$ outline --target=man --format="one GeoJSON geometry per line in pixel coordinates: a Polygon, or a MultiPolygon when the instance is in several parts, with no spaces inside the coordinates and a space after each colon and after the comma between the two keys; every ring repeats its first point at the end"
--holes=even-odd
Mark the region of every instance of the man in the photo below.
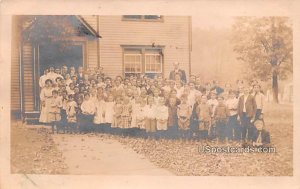
{"type": "Polygon", "coordinates": [[[61,70],[61,74],[65,79],[67,72],[68,74],[68,67],[65,65],[64,65],[61,70]]]}
{"type": "Polygon", "coordinates": [[[83,67],[79,66],[81,67],[78,67],[78,68],[77,80],[80,81],[78,80],[83,80],[84,78],[83,67]]]}
{"type": "Polygon", "coordinates": [[[171,71],[169,75],[169,79],[171,80],[175,80],[175,75],[177,74],[181,75],[180,76],[181,81],[185,83],[187,82],[186,78],[186,74],[184,70],[179,69],[179,62],[176,62],[172,65],[174,65],[174,70],[171,71]]]}
{"type": "Polygon", "coordinates": [[[245,143],[246,138],[247,139],[252,142],[253,140],[253,136],[255,129],[255,128],[252,123],[253,123],[254,120],[257,107],[255,99],[250,93],[250,89],[249,87],[245,87],[243,92],[244,92],[242,96],[240,96],[238,104],[238,119],[240,120],[242,129],[242,138],[245,143]]]}

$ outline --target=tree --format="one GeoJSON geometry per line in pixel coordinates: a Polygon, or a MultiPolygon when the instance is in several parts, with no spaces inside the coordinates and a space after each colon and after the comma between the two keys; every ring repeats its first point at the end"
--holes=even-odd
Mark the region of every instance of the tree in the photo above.
{"type": "Polygon", "coordinates": [[[286,17],[237,17],[232,28],[233,34],[232,40],[234,44],[234,50],[238,55],[237,59],[247,64],[248,71],[247,77],[258,78],[265,81],[271,79],[272,83],[273,97],[274,101],[278,103],[278,79],[285,79],[293,70],[293,44],[292,25],[290,20],[286,17]]]}

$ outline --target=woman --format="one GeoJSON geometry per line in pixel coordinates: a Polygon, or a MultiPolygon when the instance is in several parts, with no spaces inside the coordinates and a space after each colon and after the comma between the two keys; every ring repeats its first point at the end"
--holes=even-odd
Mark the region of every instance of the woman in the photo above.
{"type": "Polygon", "coordinates": [[[39,122],[44,123],[50,123],[49,115],[50,101],[50,100],[52,96],[53,87],[52,86],[53,83],[51,79],[47,79],[45,82],[45,86],[46,87],[42,88],[40,95],[41,107],[41,113],[40,115],[39,122]]]}

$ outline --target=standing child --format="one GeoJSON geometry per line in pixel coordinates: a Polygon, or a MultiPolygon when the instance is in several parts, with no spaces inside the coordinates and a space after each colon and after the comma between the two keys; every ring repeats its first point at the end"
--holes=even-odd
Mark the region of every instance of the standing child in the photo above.
{"type": "Polygon", "coordinates": [[[166,133],[168,126],[167,128],[168,116],[168,108],[165,104],[165,100],[164,98],[160,98],[159,103],[157,107],[156,113],[156,117],[157,123],[156,122],[157,128],[157,133],[159,138],[163,138],[166,137],[166,133]]]}
{"type": "Polygon", "coordinates": [[[129,98],[128,96],[124,96],[123,98],[122,113],[121,112],[122,121],[121,128],[123,128],[123,136],[128,136],[129,134],[128,130],[131,126],[132,112],[132,104],[131,106],[129,98]]]}
{"type": "Polygon", "coordinates": [[[52,93],[52,98],[51,96],[50,101],[49,118],[51,123],[52,129],[52,133],[54,133],[54,128],[56,125],[56,130],[58,134],[60,129],[61,128],[57,127],[59,123],[59,122],[61,119],[61,114],[60,116],[62,104],[61,98],[58,97],[58,92],[55,90],[53,90],[52,93]]]}
{"type": "Polygon", "coordinates": [[[177,136],[178,128],[178,123],[177,110],[177,106],[176,102],[177,98],[175,97],[171,97],[169,98],[168,107],[168,132],[168,137],[171,139],[176,139],[178,135],[177,136]]]}
{"type": "Polygon", "coordinates": [[[199,135],[200,139],[204,139],[206,141],[208,137],[208,131],[210,127],[211,123],[211,118],[212,110],[211,106],[207,104],[207,97],[206,95],[202,95],[201,100],[201,102],[198,106],[196,110],[198,114],[199,122],[199,135]]]}
{"type": "Polygon", "coordinates": [[[70,133],[77,133],[77,128],[76,130],[77,125],[76,123],[77,121],[76,112],[77,114],[76,110],[78,106],[77,105],[77,104],[74,99],[74,95],[69,95],[68,98],[69,96],[68,102],[66,106],[66,110],[68,125],[68,129],[70,133]]]}
{"type": "Polygon", "coordinates": [[[122,98],[121,96],[117,96],[116,98],[116,102],[115,102],[113,110],[114,110],[113,120],[112,127],[112,132],[115,134],[120,134],[120,127],[122,123],[122,116],[121,118],[122,110],[122,98]]]}
{"type": "Polygon", "coordinates": [[[210,91],[210,98],[207,102],[208,104],[212,109],[212,113],[211,118],[212,116],[211,123],[211,127],[210,125],[209,133],[208,133],[210,138],[213,139],[216,137],[216,122],[214,118],[214,116],[215,108],[216,108],[218,104],[217,95],[215,91],[210,91]]]}
{"type": "Polygon", "coordinates": [[[146,115],[145,124],[146,132],[147,132],[149,137],[151,138],[155,135],[156,129],[156,121],[155,116],[156,106],[154,105],[154,101],[153,96],[148,96],[147,101],[146,115]]]}
{"type": "Polygon", "coordinates": [[[184,93],[181,97],[181,103],[178,107],[177,113],[178,117],[178,126],[180,134],[182,138],[183,139],[187,139],[189,138],[189,134],[190,118],[192,113],[192,109],[190,105],[187,102],[187,95],[185,94],[184,93]]]}
{"type": "Polygon", "coordinates": [[[80,127],[81,128],[81,132],[86,133],[92,131],[93,127],[93,119],[95,111],[95,106],[94,102],[90,100],[90,96],[87,92],[84,96],[84,100],[82,104],[81,105],[81,117],[82,119],[80,127]]]}
{"type": "Polygon", "coordinates": [[[105,119],[106,128],[107,128],[109,133],[113,133],[111,131],[111,126],[113,122],[114,108],[114,98],[112,94],[110,94],[112,93],[108,94],[107,101],[105,103],[105,117],[104,121],[105,119]]]}
{"type": "Polygon", "coordinates": [[[225,103],[229,111],[228,124],[228,129],[227,136],[229,141],[234,140],[240,140],[241,138],[241,132],[239,129],[237,119],[237,115],[238,99],[237,99],[235,94],[233,91],[229,91],[228,94],[228,98],[225,103]]]}
{"type": "Polygon", "coordinates": [[[131,100],[132,108],[132,117],[131,122],[130,131],[129,131],[132,136],[137,136],[139,129],[137,128],[139,128],[137,124],[137,114],[140,108],[140,100],[142,100],[138,97],[136,95],[132,101],[131,100]]]}
{"type": "Polygon", "coordinates": [[[140,103],[140,105],[137,110],[136,113],[136,124],[137,126],[140,130],[140,136],[145,137],[145,117],[147,113],[147,109],[145,108],[147,108],[146,104],[147,104],[145,99],[144,99],[140,97],[139,99],[140,103]]]}
{"type": "Polygon", "coordinates": [[[228,109],[225,104],[224,101],[224,97],[222,96],[218,96],[218,104],[215,109],[214,116],[215,114],[216,126],[216,130],[217,142],[219,143],[220,141],[223,142],[225,138],[226,142],[229,140],[226,134],[228,133],[228,129],[227,120],[229,113],[228,109]]]}
{"type": "Polygon", "coordinates": [[[102,132],[106,131],[105,124],[104,126],[105,120],[105,113],[106,105],[102,95],[97,95],[97,100],[95,106],[95,114],[93,122],[97,128],[96,131],[98,131],[102,132]]]}

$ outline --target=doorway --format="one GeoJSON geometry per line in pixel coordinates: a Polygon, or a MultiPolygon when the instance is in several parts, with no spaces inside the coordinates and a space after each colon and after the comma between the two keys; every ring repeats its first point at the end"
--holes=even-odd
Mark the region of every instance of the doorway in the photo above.
{"type": "Polygon", "coordinates": [[[83,66],[83,44],[74,44],[54,43],[50,43],[52,44],[40,45],[39,48],[39,76],[43,75],[44,70],[52,66],[52,67],[56,68],[60,68],[65,65],[69,68],[74,67],[75,67],[76,71],[78,67],[83,66]]]}

